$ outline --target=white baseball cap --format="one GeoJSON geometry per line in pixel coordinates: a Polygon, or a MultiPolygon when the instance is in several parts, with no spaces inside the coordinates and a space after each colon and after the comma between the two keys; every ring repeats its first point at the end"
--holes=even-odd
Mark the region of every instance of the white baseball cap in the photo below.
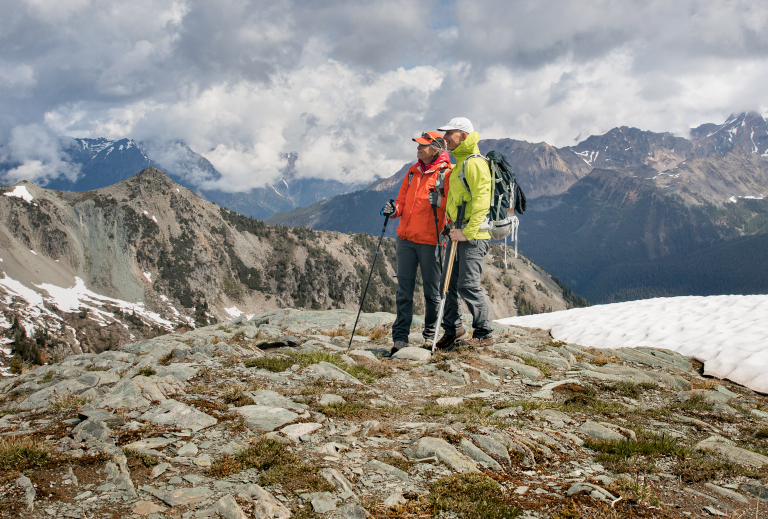
{"type": "Polygon", "coordinates": [[[464,117],[458,117],[452,119],[445,125],[437,129],[439,131],[459,130],[468,133],[474,132],[473,126],[470,120],[464,117]]]}

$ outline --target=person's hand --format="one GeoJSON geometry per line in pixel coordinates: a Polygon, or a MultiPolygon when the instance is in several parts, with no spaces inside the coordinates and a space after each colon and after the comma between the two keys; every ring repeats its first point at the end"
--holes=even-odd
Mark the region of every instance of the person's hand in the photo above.
{"type": "Polygon", "coordinates": [[[461,229],[452,229],[450,232],[450,237],[451,241],[458,241],[456,242],[464,241],[468,241],[461,229]]]}
{"type": "Polygon", "coordinates": [[[393,204],[391,200],[385,204],[385,206],[381,209],[380,213],[382,216],[389,217],[396,213],[397,211],[397,205],[393,204]]]}
{"type": "Polygon", "coordinates": [[[435,190],[430,190],[428,197],[429,200],[432,207],[440,208],[441,204],[441,197],[439,193],[435,190]]]}

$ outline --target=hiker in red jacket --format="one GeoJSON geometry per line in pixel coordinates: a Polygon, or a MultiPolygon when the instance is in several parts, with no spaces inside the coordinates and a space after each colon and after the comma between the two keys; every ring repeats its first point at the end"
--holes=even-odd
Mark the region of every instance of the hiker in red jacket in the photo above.
{"type": "Polygon", "coordinates": [[[439,283],[441,274],[437,253],[438,242],[437,229],[443,229],[445,217],[445,203],[451,166],[444,139],[439,132],[426,132],[413,140],[418,143],[417,152],[418,162],[411,167],[403,180],[397,199],[394,204],[388,202],[381,211],[382,215],[392,218],[401,217],[398,228],[397,259],[397,275],[398,285],[396,297],[397,316],[392,328],[392,336],[394,343],[391,354],[408,345],[409,336],[413,313],[413,295],[415,286],[417,267],[421,267],[425,302],[425,325],[423,335],[425,341],[432,341],[436,330],[436,322],[439,304],[439,283]],[[437,206],[437,228],[432,205],[437,206]]]}

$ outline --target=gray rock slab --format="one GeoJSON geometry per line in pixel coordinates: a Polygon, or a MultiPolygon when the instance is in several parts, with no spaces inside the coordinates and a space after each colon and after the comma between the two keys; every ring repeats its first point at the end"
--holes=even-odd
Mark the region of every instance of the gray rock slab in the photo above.
{"type": "Polygon", "coordinates": [[[324,468],[319,473],[331,484],[335,487],[338,492],[349,492],[353,493],[354,488],[350,481],[340,472],[338,470],[331,468],[324,468]]]}
{"type": "Polygon", "coordinates": [[[576,431],[597,439],[608,440],[625,440],[625,437],[617,432],[589,419],[583,424],[576,431]]]}
{"type": "Polygon", "coordinates": [[[297,419],[299,415],[287,409],[279,407],[272,407],[260,405],[249,405],[231,409],[242,416],[245,420],[246,424],[251,430],[259,432],[267,432],[272,431],[297,419]]]}
{"type": "Polygon", "coordinates": [[[307,405],[295,402],[284,396],[274,391],[268,390],[261,390],[246,393],[253,399],[255,405],[258,405],[272,407],[280,407],[296,411],[304,411],[310,408],[307,405]]]}
{"type": "Polygon", "coordinates": [[[159,489],[152,492],[152,495],[172,507],[177,506],[190,506],[201,502],[207,499],[213,495],[213,492],[210,488],[203,486],[196,487],[175,489],[170,491],[159,489]]]}
{"type": "Polygon", "coordinates": [[[734,399],[730,396],[722,392],[714,390],[709,390],[695,389],[688,391],[682,391],[677,394],[677,398],[685,402],[694,396],[702,397],[708,404],[727,404],[734,399]]]}
{"type": "Polygon", "coordinates": [[[550,382],[541,387],[539,391],[533,393],[531,396],[535,398],[546,399],[552,399],[554,395],[553,390],[557,387],[566,384],[573,384],[577,385],[582,386],[581,382],[577,379],[566,379],[562,380],[550,382]]]}
{"type": "Polygon", "coordinates": [[[370,460],[366,465],[369,469],[380,473],[385,474],[399,478],[403,480],[409,480],[409,476],[406,472],[402,470],[385,463],[378,460],[370,460]]]}
{"type": "Polygon", "coordinates": [[[307,369],[312,372],[321,377],[348,383],[360,385],[362,384],[359,380],[336,366],[330,363],[324,361],[319,363],[310,365],[307,369]]]}
{"type": "Polygon", "coordinates": [[[299,437],[311,434],[318,430],[318,429],[322,428],[322,425],[318,423],[313,423],[301,423],[297,424],[289,425],[281,429],[280,432],[290,438],[298,439],[299,437]]]}
{"type": "Polygon", "coordinates": [[[97,403],[98,407],[116,409],[136,409],[150,406],[150,401],[143,396],[141,387],[133,380],[126,377],[113,387],[109,393],[97,403]]]}
{"type": "Polygon", "coordinates": [[[248,518],[231,494],[227,494],[214,504],[213,509],[217,511],[220,516],[225,519],[248,519],[248,518]]]}
{"type": "Polygon", "coordinates": [[[409,360],[423,362],[428,361],[431,357],[431,351],[423,348],[408,346],[399,350],[391,357],[392,359],[409,360]]]}
{"type": "Polygon", "coordinates": [[[709,489],[725,497],[739,502],[745,504],[749,504],[750,502],[748,499],[737,492],[711,483],[705,483],[705,486],[709,489]]]}
{"type": "Polygon", "coordinates": [[[164,377],[169,375],[172,376],[181,382],[185,382],[194,377],[198,372],[200,368],[198,365],[191,363],[173,363],[166,366],[157,366],[157,377],[164,377]]]}
{"type": "Polygon", "coordinates": [[[575,422],[568,414],[558,411],[550,409],[544,409],[538,415],[554,426],[558,428],[562,428],[566,424],[570,424],[575,422]]]}
{"type": "Polygon", "coordinates": [[[358,349],[354,349],[348,352],[350,356],[362,358],[375,362],[379,362],[379,360],[370,350],[358,349]]]}
{"type": "Polygon", "coordinates": [[[159,425],[172,425],[184,429],[189,429],[196,432],[216,424],[217,419],[185,404],[174,400],[164,400],[157,408],[151,409],[142,415],[140,419],[152,422],[159,425]]]}
{"type": "Polygon", "coordinates": [[[481,448],[490,454],[509,463],[511,462],[507,448],[504,444],[490,436],[477,434],[471,434],[472,437],[481,448]]]}
{"type": "Polygon", "coordinates": [[[172,443],[174,443],[176,440],[172,438],[157,437],[153,437],[137,441],[123,446],[123,448],[139,451],[151,449],[161,449],[172,443]]]}
{"type": "Polygon", "coordinates": [[[86,410],[82,410],[78,412],[78,418],[83,421],[91,419],[99,420],[107,425],[111,427],[125,424],[124,418],[120,416],[103,409],[88,409],[86,410]]]}
{"type": "Polygon", "coordinates": [[[493,357],[484,355],[480,355],[479,357],[489,363],[496,366],[512,370],[517,373],[525,377],[531,378],[535,380],[543,377],[543,373],[538,368],[508,359],[500,359],[493,357]]]}
{"type": "Polygon", "coordinates": [[[366,509],[359,505],[354,503],[349,503],[339,507],[336,513],[341,519],[366,519],[371,517],[369,512],[366,509]]]}
{"type": "Polygon", "coordinates": [[[276,499],[273,495],[256,484],[248,484],[240,486],[253,498],[255,504],[254,515],[255,519],[287,519],[291,517],[291,512],[276,499]]]}
{"type": "Polygon", "coordinates": [[[411,444],[410,448],[414,453],[416,457],[421,459],[431,457],[435,457],[439,460],[445,463],[454,470],[461,473],[472,472],[479,472],[475,461],[460,453],[451,445],[443,439],[431,437],[424,437],[411,444]]]}
{"type": "Polygon", "coordinates": [[[76,380],[66,380],[45,388],[32,394],[27,398],[18,406],[20,410],[29,410],[36,409],[48,406],[56,399],[79,393],[89,388],[76,380]]]}
{"type": "Polygon", "coordinates": [[[463,438],[460,443],[460,449],[471,458],[484,466],[493,470],[500,471],[502,470],[501,465],[471,442],[465,438],[463,438]]]}
{"type": "Polygon", "coordinates": [[[706,440],[698,443],[694,448],[698,450],[709,450],[720,453],[735,463],[744,464],[760,468],[768,464],[768,457],[748,450],[718,442],[706,440]]]}
{"type": "Polygon", "coordinates": [[[176,455],[182,457],[193,457],[197,456],[198,452],[198,448],[193,442],[188,442],[181,447],[177,450],[176,455]]]}

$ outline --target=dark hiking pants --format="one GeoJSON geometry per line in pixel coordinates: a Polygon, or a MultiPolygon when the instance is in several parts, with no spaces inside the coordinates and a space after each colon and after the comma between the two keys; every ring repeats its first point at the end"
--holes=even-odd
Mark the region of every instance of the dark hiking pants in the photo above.
{"type": "Polygon", "coordinates": [[[392,338],[395,342],[402,341],[407,343],[413,316],[413,298],[416,280],[417,266],[421,269],[425,302],[425,327],[423,333],[425,340],[434,338],[439,302],[439,282],[441,273],[435,253],[436,246],[416,243],[411,241],[397,238],[397,277],[398,285],[396,297],[397,316],[392,328],[392,338]]]}
{"type": "Polygon", "coordinates": [[[490,240],[457,241],[457,248],[442,321],[442,326],[446,334],[455,335],[457,330],[462,326],[459,307],[459,297],[464,300],[473,318],[473,337],[478,338],[490,337],[493,332],[489,308],[481,281],[483,260],[490,247],[490,240]]]}

